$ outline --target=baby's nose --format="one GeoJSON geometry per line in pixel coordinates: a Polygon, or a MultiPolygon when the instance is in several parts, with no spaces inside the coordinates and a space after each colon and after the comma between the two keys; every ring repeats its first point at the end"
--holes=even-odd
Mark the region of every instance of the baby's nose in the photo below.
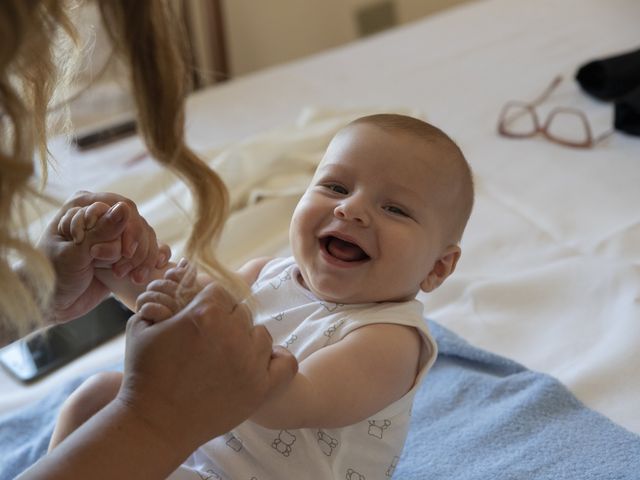
{"type": "Polygon", "coordinates": [[[370,219],[366,207],[361,200],[355,197],[349,197],[351,198],[345,199],[336,206],[334,210],[334,215],[341,220],[349,221],[353,221],[363,225],[368,225],[370,219]]]}

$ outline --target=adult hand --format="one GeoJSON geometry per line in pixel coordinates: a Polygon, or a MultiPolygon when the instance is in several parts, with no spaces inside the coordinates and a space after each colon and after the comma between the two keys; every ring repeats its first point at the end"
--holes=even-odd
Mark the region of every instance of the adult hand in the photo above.
{"type": "Polygon", "coordinates": [[[47,255],[53,264],[56,274],[56,289],[53,300],[53,316],[56,321],[65,321],[79,316],[90,310],[106,297],[108,290],[94,275],[94,269],[98,266],[113,265],[114,273],[119,276],[130,275],[134,281],[144,281],[144,277],[154,266],[160,268],[168,262],[170,255],[168,247],[164,245],[158,246],[154,231],[139,214],[134,203],[121,195],[110,193],[79,192],[66,202],[47,227],[37,246],[47,255]],[[95,203],[100,202],[111,206],[108,212],[101,216],[92,228],[86,231],[82,243],[75,243],[64,231],[61,227],[69,223],[79,209],[95,203]]]}
{"type": "Polygon", "coordinates": [[[228,431],[249,417],[263,401],[290,382],[297,371],[297,362],[291,353],[280,347],[273,348],[271,336],[263,326],[253,326],[250,313],[245,304],[237,304],[223,288],[216,284],[210,284],[197,294],[187,306],[171,318],[156,323],[146,320],[139,313],[130,318],[127,328],[124,381],[116,401],[125,405],[144,421],[161,439],[173,445],[184,444],[185,456],[206,441],[228,431]]]}
{"type": "Polygon", "coordinates": [[[111,478],[166,478],[200,445],[212,438],[226,432],[247,418],[265,400],[289,383],[297,371],[297,362],[290,353],[281,348],[272,349],[272,340],[263,326],[253,328],[247,306],[237,306],[226,292],[217,285],[208,285],[185,308],[171,318],[155,323],[146,322],[138,313],[128,322],[124,379],[117,397],[86,422],[20,477],[26,479],[111,478]]]}

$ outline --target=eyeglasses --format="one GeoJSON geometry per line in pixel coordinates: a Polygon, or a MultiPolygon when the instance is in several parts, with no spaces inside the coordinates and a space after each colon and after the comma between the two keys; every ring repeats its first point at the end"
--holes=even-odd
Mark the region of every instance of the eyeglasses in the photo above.
{"type": "Polygon", "coordinates": [[[540,120],[535,108],[545,101],[562,81],[562,76],[557,76],[540,96],[530,103],[515,101],[510,101],[506,103],[500,114],[498,126],[498,133],[503,136],[514,138],[531,138],[541,133],[547,140],[569,147],[580,148],[591,148],[614,133],[613,129],[602,134],[597,137],[593,136],[591,127],[586,115],[578,109],[566,107],[555,107],[548,115],[543,124],[540,120]]]}

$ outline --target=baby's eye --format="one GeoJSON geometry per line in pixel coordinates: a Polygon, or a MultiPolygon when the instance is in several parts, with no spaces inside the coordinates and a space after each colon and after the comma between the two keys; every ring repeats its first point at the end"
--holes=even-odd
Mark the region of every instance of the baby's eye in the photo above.
{"type": "Polygon", "coordinates": [[[333,192],[344,195],[348,193],[347,189],[342,186],[338,184],[326,184],[325,187],[333,192]]]}
{"type": "Polygon", "coordinates": [[[384,207],[386,211],[395,215],[399,215],[401,216],[408,217],[409,216],[407,212],[406,212],[402,209],[396,206],[388,206],[384,207]]]}

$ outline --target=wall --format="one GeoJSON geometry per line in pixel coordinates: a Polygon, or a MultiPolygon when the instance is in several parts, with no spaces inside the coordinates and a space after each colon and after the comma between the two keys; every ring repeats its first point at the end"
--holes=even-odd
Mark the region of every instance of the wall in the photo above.
{"type": "Polygon", "coordinates": [[[305,56],[355,40],[361,35],[358,20],[358,11],[390,2],[397,24],[407,23],[434,12],[470,0],[270,0],[266,1],[246,0],[223,0],[222,5],[225,22],[225,34],[229,68],[232,77],[305,56]]]}
{"type": "Polygon", "coordinates": [[[400,24],[409,22],[444,9],[460,4],[469,2],[471,0],[394,0],[395,4],[397,8],[398,18],[400,24]]]}

